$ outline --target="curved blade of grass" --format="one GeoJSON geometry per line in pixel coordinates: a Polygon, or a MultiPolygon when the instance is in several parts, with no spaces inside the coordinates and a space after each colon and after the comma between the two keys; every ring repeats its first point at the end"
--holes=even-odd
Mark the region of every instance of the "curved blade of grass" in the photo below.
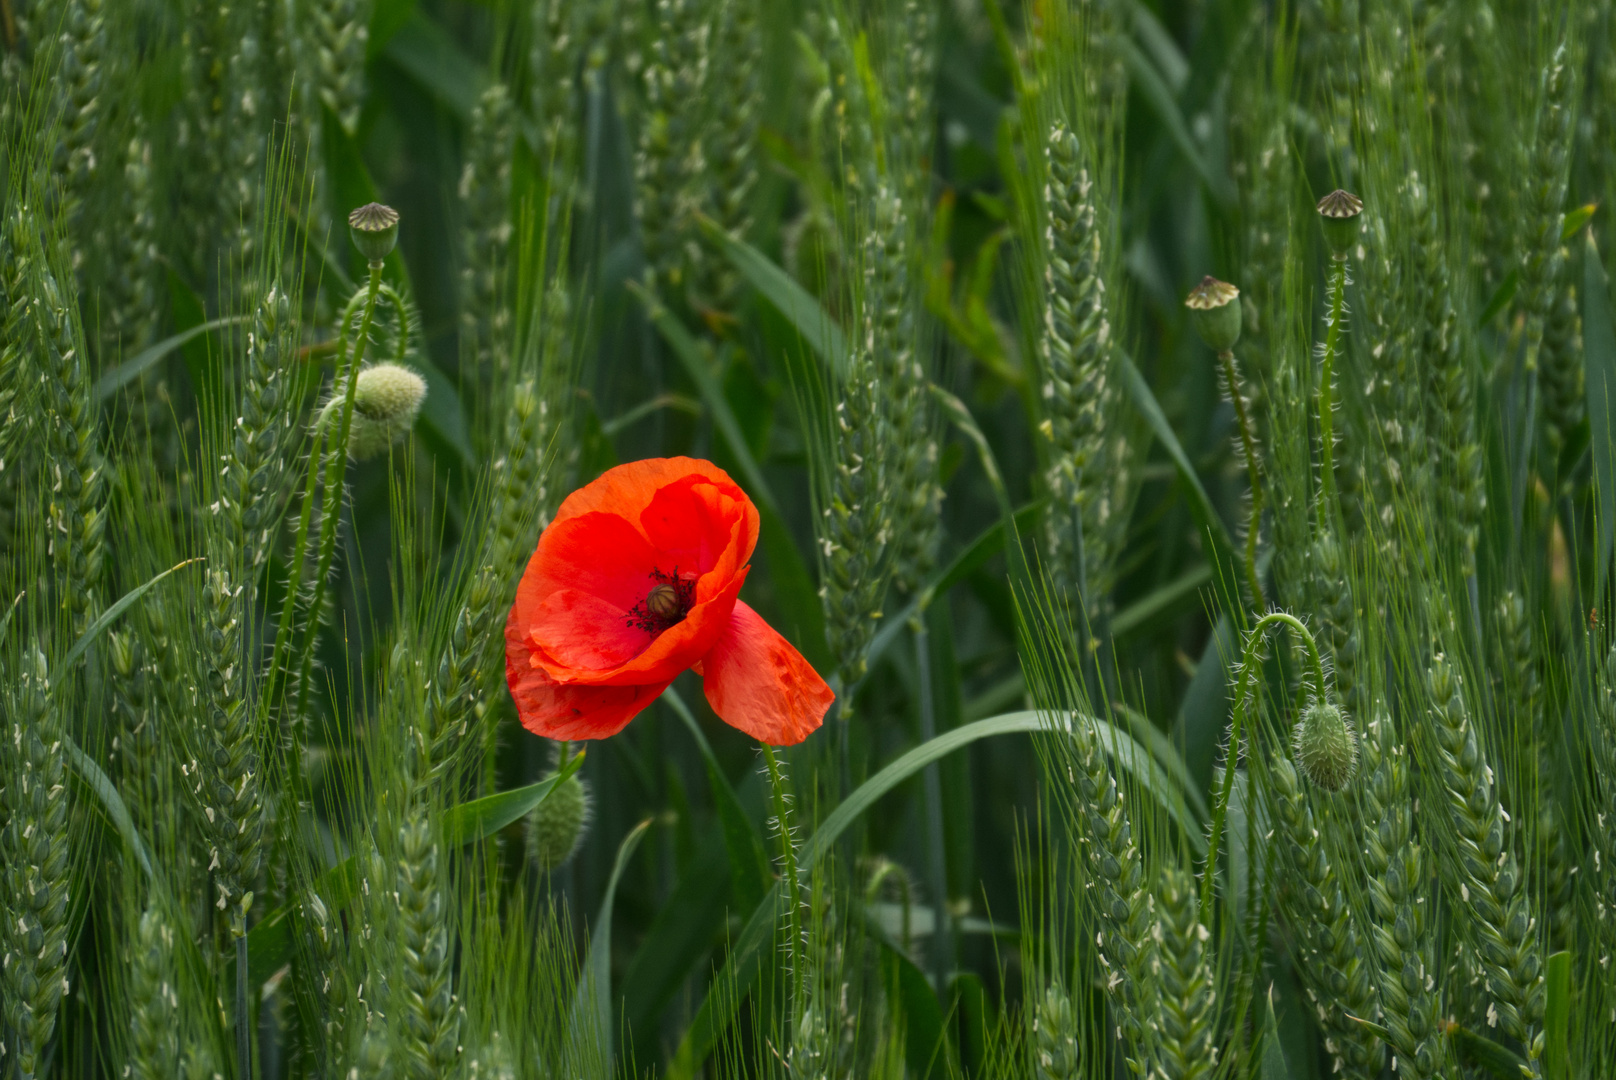
{"type": "Polygon", "coordinates": [[[723,772],[700,725],[676,691],[670,686],[662,693],[662,698],[686,726],[702,755],[722,827],[722,832],[737,890],[737,899],[743,909],[754,907],[766,892],[771,875],[770,863],[761,835],[745,811],[736,792],[723,772]]]}
{"type": "Polygon", "coordinates": [[[1189,497],[1189,508],[1198,525],[1209,536],[1216,563],[1229,568],[1229,573],[1213,573],[1225,611],[1239,610],[1238,597],[1233,591],[1233,568],[1238,566],[1234,544],[1188,457],[1167,420],[1153,392],[1129,356],[1120,353],[1118,363],[1122,382],[1134,406],[1170,457],[1189,497]]]}
{"type": "Polygon", "coordinates": [[[742,429],[697,343],[688,331],[658,299],[637,283],[627,282],[628,289],[645,307],[649,317],[696,385],[719,431],[739,465],[755,501],[778,513],[778,505],[752,454],[742,429]]]}
{"type": "Polygon", "coordinates": [[[521,818],[542,803],[557,786],[575,774],[583,763],[585,751],[581,750],[569,758],[557,774],[530,785],[482,797],[456,806],[446,814],[444,824],[445,841],[452,846],[460,846],[486,839],[521,818]]]}
{"type": "Polygon", "coordinates": [[[1230,203],[1230,185],[1226,178],[1215,173],[1191,135],[1175,96],[1160,72],[1141,52],[1130,36],[1117,35],[1112,39],[1129,73],[1131,81],[1160,121],[1171,141],[1204,184],[1208,192],[1221,207],[1230,203]]]}
{"type": "Polygon", "coordinates": [[[751,245],[730,236],[711,219],[698,215],[698,223],[707,239],[721,251],[740,275],[786,318],[839,380],[846,378],[848,346],[842,329],[817,300],[781,267],[751,245]]]}
{"type": "MultiPolygon", "coordinates": [[[[1047,712],[1021,711],[967,724],[942,734],[900,756],[850,794],[826,817],[798,854],[799,875],[807,876],[852,823],[892,790],[948,754],[985,738],[1008,734],[1059,731],[1065,721],[1047,712]]],[[[734,987],[723,994],[708,994],[679,1045],[666,1075],[687,1080],[693,1077],[738,1009],[740,1001],[758,974],[760,953],[777,928],[787,893],[778,881],[750,917],[712,985],[734,987]]],[[[1160,798],[1166,794],[1160,787],[1166,776],[1132,737],[1103,721],[1095,720],[1103,746],[1129,749],[1115,757],[1119,765],[1132,773],[1143,788],[1160,798]]],[[[1173,799],[1164,797],[1161,803],[1171,814],[1173,799]]]]}
{"type": "Polygon", "coordinates": [[[1603,597],[1616,529],[1616,419],[1612,419],[1616,403],[1616,320],[1613,316],[1609,287],[1591,230],[1586,235],[1583,258],[1584,280],[1582,292],[1586,406],[1590,424],[1590,446],[1596,489],[1597,527],[1595,596],[1603,597]]]}
{"type": "MultiPolygon", "coordinates": [[[[869,651],[869,661],[873,664],[907,626],[911,618],[938,596],[946,593],[984,563],[1004,546],[1005,522],[1001,519],[989,526],[953,558],[948,565],[936,572],[926,584],[896,616],[886,619],[873,638],[869,651]]],[[[1017,530],[1031,527],[1043,510],[1044,500],[1040,499],[1024,505],[1013,514],[1017,530]]]]}
{"type": "Polygon", "coordinates": [[[89,626],[64,657],[60,666],[64,670],[70,669],[96,639],[129,608],[166,577],[187,566],[203,560],[199,557],[184,561],[158,574],[145,583],[129,591],[111,606],[89,626]]]}
{"type": "Polygon", "coordinates": [[[104,374],[93,384],[92,393],[97,402],[104,402],[120,389],[130,383],[169,354],[200,335],[224,327],[248,322],[251,316],[227,316],[192,326],[148,347],[104,374]]]}
{"type": "Polygon", "coordinates": [[[1570,1080],[1570,1066],[1569,1035],[1570,1031],[1572,979],[1570,952],[1562,950],[1551,954],[1546,964],[1547,978],[1545,1016],[1546,1043],[1544,1053],[1546,1080],[1570,1080]]]}
{"type": "Polygon", "coordinates": [[[1526,1060],[1508,1048],[1459,1024],[1452,1024],[1448,1029],[1451,1044],[1460,1063],[1475,1068],[1483,1069],[1498,1080],[1517,1080],[1521,1077],[1532,1075],[1526,1060]]]}
{"type": "MultiPolygon", "coordinates": [[[[486,839],[540,805],[556,786],[580,769],[585,753],[581,750],[564,765],[558,775],[527,786],[473,800],[450,809],[444,818],[444,838],[450,846],[462,846],[486,839]]],[[[247,934],[250,985],[258,986],[291,960],[293,946],[290,917],[296,908],[296,902],[288,902],[264,917],[247,934]]],[[[347,906],[358,890],[358,859],[351,856],[317,876],[312,886],[332,911],[339,911],[347,906]]]]}
{"type": "Polygon", "coordinates": [[[652,819],[646,819],[633,828],[621,842],[594,927],[582,977],[576,991],[572,1007],[572,1025],[575,1039],[599,1039],[603,1057],[610,1063],[613,1034],[611,986],[610,981],[611,920],[617,886],[630,858],[652,823],[652,819]]]}
{"type": "Polygon", "coordinates": [[[64,736],[64,743],[69,763],[96,796],[148,879],[155,881],[155,873],[149,855],[135,828],[130,812],[108,776],[76,743],[71,736],[64,736]]]}
{"type": "Polygon", "coordinates": [[[1290,1080],[1291,1076],[1280,1040],[1278,1026],[1273,1005],[1273,990],[1271,985],[1267,998],[1263,1027],[1263,1044],[1260,1076],[1262,1080],[1290,1080]]]}

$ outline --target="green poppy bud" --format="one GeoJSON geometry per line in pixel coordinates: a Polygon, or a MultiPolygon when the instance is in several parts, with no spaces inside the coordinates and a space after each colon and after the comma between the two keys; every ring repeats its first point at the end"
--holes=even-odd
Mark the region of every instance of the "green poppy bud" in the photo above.
{"type": "MultiPolygon", "coordinates": [[[[407,367],[388,362],[363,369],[358,375],[349,430],[348,451],[351,458],[362,460],[382,453],[413,427],[427,392],[426,383],[421,376],[407,367]]],[[[318,421],[320,425],[335,421],[342,409],[343,396],[340,390],[322,407],[318,421]]]]}
{"type": "Polygon", "coordinates": [[[379,264],[391,253],[396,244],[399,218],[398,211],[379,203],[372,202],[353,210],[349,216],[350,233],[356,248],[371,264],[379,264]]]}
{"type": "Polygon", "coordinates": [[[1184,305],[1191,310],[1196,331],[1208,347],[1219,353],[1230,352],[1238,340],[1242,329],[1242,305],[1238,302],[1240,293],[1235,285],[1207,276],[1189,293],[1184,305]]]}
{"type": "Polygon", "coordinates": [[[575,773],[553,789],[545,799],[528,814],[525,823],[527,855],[540,870],[549,871],[559,868],[572,857],[580,845],[591,817],[591,802],[586,784],[575,773]]]}
{"type": "Polygon", "coordinates": [[[1345,788],[1355,773],[1357,761],[1357,738],[1350,722],[1339,707],[1328,702],[1314,701],[1305,708],[1293,731],[1293,755],[1297,766],[1312,783],[1330,792],[1339,792],[1345,788]]]}
{"type": "Polygon", "coordinates": [[[1317,204],[1326,241],[1335,256],[1344,257],[1356,242],[1360,228],[1359,218],[1363,208],[1362,199],[1344,190],[1338,189],[1323,197],[1317,204]]]}

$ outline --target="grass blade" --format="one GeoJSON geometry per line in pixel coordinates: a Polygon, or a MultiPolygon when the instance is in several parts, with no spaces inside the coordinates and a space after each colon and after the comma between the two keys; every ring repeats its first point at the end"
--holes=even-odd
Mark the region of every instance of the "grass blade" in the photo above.
{"type": "Polygon", "coordinates": [[[723,253],[737,272],[790,322],[839,380],[845,379],[847,371],[848,345],[842,329],[816,299],[778,265],[761,252],[743,241],[731,237],[708,218],[702,217],[698,221],[704,233],[723,253]]]}
{"type": "Polygon", "coordinates": [[[200,558],[193,558],[180,563],[158,574],[145,583],[129,591],[98,617],[85,631],[70,649],[63,659],[60,666],[62,670],[71,669],[98,637],[130,607],[134,605],[164,578],[189,565],[204,561],[200,558]]]}
{"type": "Polygon", "coordinates": [[[572,1006],[572,1022],[575,1036],[581,1040],[593,1038],[600,1041],[603,1056],[610,1062],[613,1034],[611,984],[610,975],[611,920],[616,890],[627,864],[652,823],[651,819],[646,819],[633,828],[621,843],[590,938],[590,944],[583,972],[572,1006]]]}
{"type": "Polygon", "coordinates": [[[250,321],[251,316],[227,316],[192,326],[148,347],[126,361],[102,375],[94,384],[92,392],[97,403],[105,402],[120,389],[132,382],[176,349],[180,348],[198,336],[213,330],[250,321]]]}
{"type": "MultiPolygon", "coordinates": [[[[1058,731],[1060,722],[1050,714],[1037,711],[1021,711],[962,725],[904,753],[856,789],[826,817],[799,853],[799,873],[806,876],[831,849],[847,828],[892,790],[946,755],[986,738],[1010,734],[1058,731]]],[[[690,1080],[714,1048],[757,974],[761,950],[774,933],[786,900],[783,884],[778,882],[752,913],[713,985],[732,981],[733,990],[706,996],[680,1044],[666,1074],[673,1080],[690,1080]]],[[[1149,789],[1167,775],[1131,736],[1098,719],[1101,743],[1113,749],[1128,748],[1114,757],[1118,765],[1128,770],[1149,789]]],[[[1163,789],[1156,785],[1152,792],[1159,795],[1163,789]]],[[[1170,801],[1162,805],[1172,814],[1170,801]]]]}
{"type": "Polygon", "coordinates": [[[1613,314],[1608,284],[1593,236],[1590,230],[1586,235],[1583,257],[1583,328],[1586,406],[1590,425],[1590,445],[1596,489],[1597,524],[1595,596],[1603,596],[1616,530],[1616,421],[1612,418],[1616,404],[1616,319],[1613,314]]]}
{"type": "Polygon", "coordinates": [[[542,803],[555,788],[576,773],[582,765],[586,751],[582,749],[571,756],[556,775],[527,786],[497,793],[461,804],[451,809],[445,817],[444,830],[446,842],[452,846],[460,846],[486,839],[524,816],[542,803]]]}
{"type": "Polygon", "coordinates": [[[1158,401],[1131,358],[1124,354],[1118,358],[1122,383],[1134,406],[1170,457],[1189,497],[1189,508],[1197,524],[1210,540],[1216,565],[1227,568],[1226,572],[1213,572],[1214,580],[1219,582],[1220,599],[1227,611],[1239,610],[1238,598],[1233,591],[1234,573],[1237,563],[1233,541],[1212,503],[1192,464],[1167,420],[1158,401]]]}

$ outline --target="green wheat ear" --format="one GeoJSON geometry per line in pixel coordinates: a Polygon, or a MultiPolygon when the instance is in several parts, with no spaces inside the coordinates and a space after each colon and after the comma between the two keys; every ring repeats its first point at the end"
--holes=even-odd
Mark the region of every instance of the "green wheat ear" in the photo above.
{"type": "Polygon", "coordinates": [[[0,898],[6,911],[0,943],[4,950],[0,977],[6,989],[5,1016],[14,1041],[10,1058],[23,1080],[32,1080],[57,1024],[67,962],[70,861],[63,716],[45,656],[37,646],[30,646],[21,659],[21,670],[8,692],[7,710],[12,719],[7,756],[10,776],[4,790],[6,821],[0,836],[0,898]]]}
{"type": "Polygon", "coordinates": [[[1081,1056],[1078,1043],[1079,1025],[1070,997],[1059,984],[1051,983],[1037,1004],[1033,1026],[1033,1054],[1034,1074],[1037,1080],[1076,1080],[1080,1076],[1081,1056]]]}

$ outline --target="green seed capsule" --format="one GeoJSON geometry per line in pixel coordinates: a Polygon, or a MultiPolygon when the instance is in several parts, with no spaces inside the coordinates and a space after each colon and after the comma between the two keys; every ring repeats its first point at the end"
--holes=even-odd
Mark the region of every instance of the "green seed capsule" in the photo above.
{"type": "Polygon", "coordinates": [[[1325,702],[1314,702],[1305,709],[1293,732],[1293,755],[1298,768],[1316,785],[1328,791],[1338,792],[1344,789],[1354,776],[1357,762],[1357,740],[1351,724],[1338,706],[1325,702]]]}
{"type": "Polygon", "coordinates": [[[1335,256],[1342,257],[1348,253],[1358,238],[1363,203],[1359,197],[1338,188],[1322,198],[1317,205],[1326,241],[1335,256]]]}
{"type": "Polygon", "coordinates": [[[1242,327],[1242,307],[1239,301],[1239,288],[1207,275],[1185,300],[1185,306],[1191,310],[1196,331],[1208,347],[1219,353],[1229,352],[1238,341],[1242,327]]]}
{"type": "Polygon", "coordinates": [[[349,216],[350,231],[353,242],[358,251],[372,264],[379,264],[390,254],[396,245],[399,217],[398,211],[379,203],[372,202],[353,210],[349,216]]]}

